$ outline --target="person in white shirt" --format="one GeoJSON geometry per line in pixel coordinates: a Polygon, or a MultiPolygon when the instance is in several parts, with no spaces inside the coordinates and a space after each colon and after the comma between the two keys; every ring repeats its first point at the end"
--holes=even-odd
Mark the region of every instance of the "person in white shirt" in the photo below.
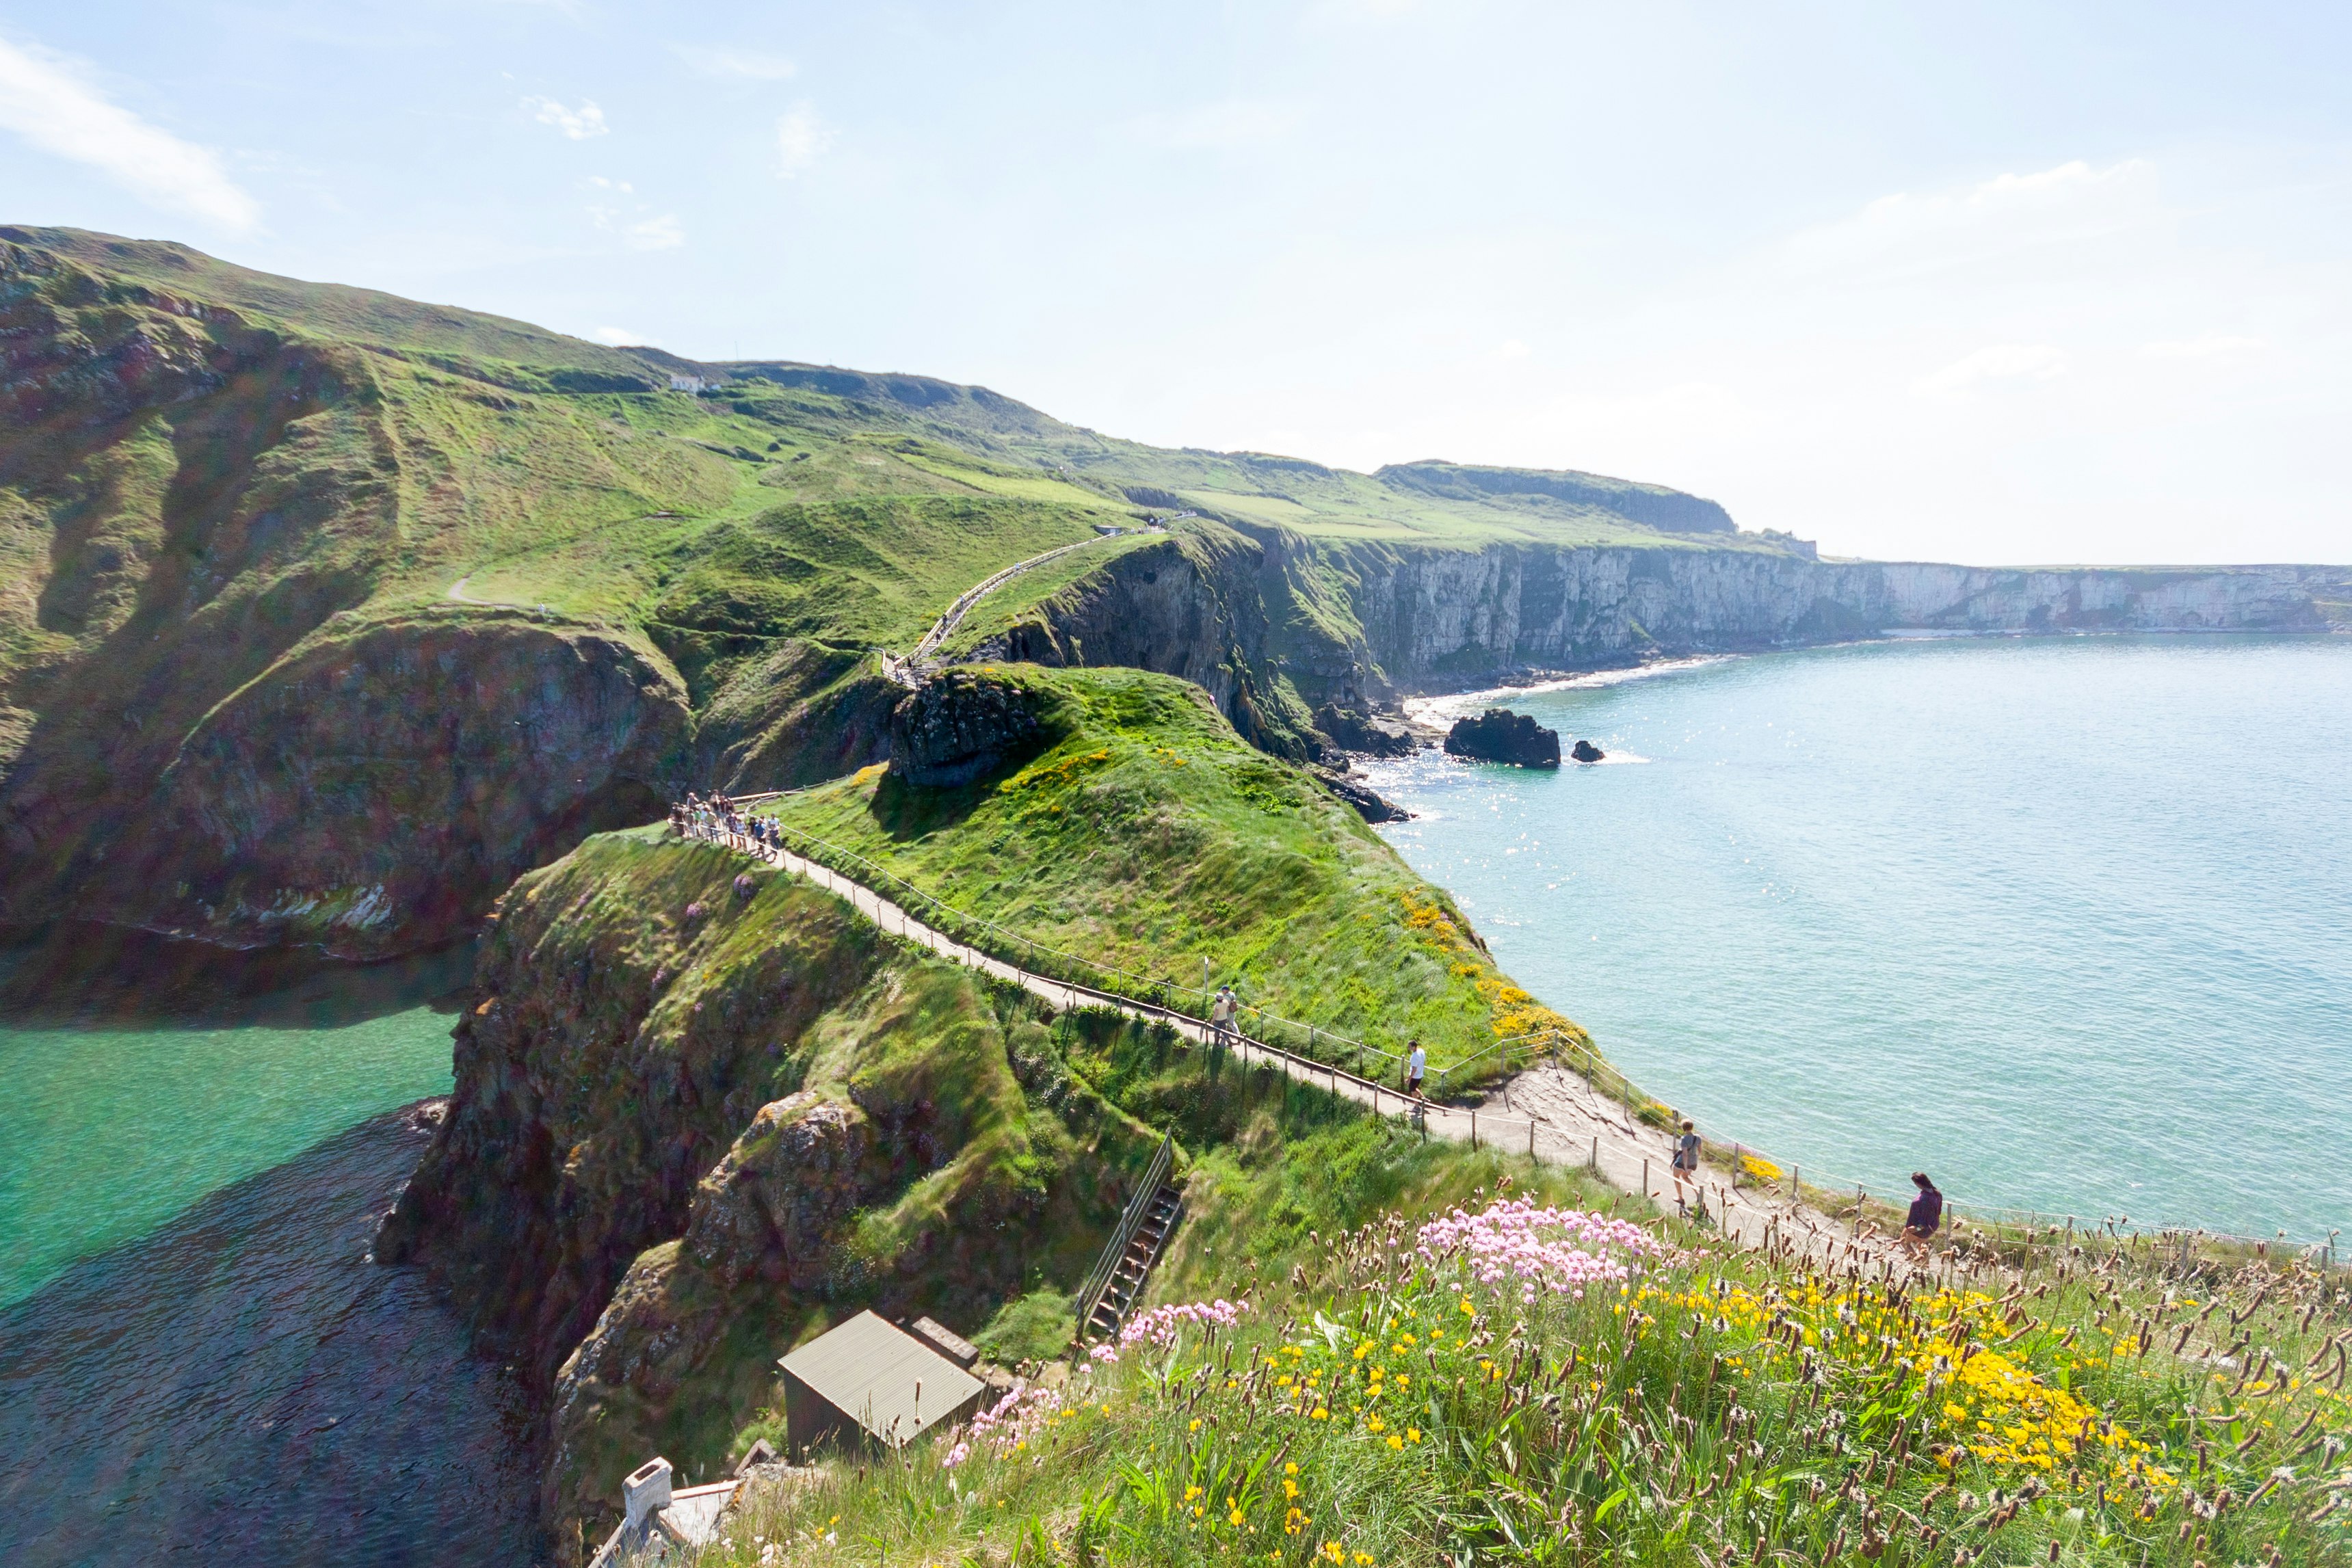
{"type": "Polygon", "coordinates": [[[1426,1052],[1417,1039],[1411,1042],[1406,1069],[1406,1092],[1417,1098],[1421,1097],[1426,1069],[1426,1052]]]}
{"type": "Polygon", "coordinates": [[[1238,1011],[1238,998],[1232,987],[1228,984],[1222,987],[1216,994],[1211,1009],[1212,1041],[1213,1049],[1222,1051],[1236,1039],[1235,1020],[1238,1011]]]}

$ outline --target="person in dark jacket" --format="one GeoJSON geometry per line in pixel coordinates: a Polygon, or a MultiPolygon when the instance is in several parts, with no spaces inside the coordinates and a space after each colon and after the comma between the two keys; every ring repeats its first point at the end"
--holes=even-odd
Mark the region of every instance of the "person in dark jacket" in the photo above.
{"type": "Polygon", "coordinates": [[[1926,1174],[1915,1172],[1911,1178],[1918,1191],[1910,1206],[1902,1238],[1904,1248],[1916,1255],[1921,1253],[1941,1225],[1944,1197],[1926,1174]]]}

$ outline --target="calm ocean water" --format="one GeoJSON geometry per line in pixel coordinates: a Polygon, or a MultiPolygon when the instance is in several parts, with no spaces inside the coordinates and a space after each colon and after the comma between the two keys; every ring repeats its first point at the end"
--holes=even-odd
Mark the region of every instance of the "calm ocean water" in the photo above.
{"type": "Polygon", "coordinates": [[[1433,751],[1373,769],[1375,785],[1423,817],[1386,831],[1416,869],[1454,891],[1513,976],[1587,1028],[1635,1080],[1722,1138],[1741,1138],[1815,1172],[1893,1194],[1921,1166],[1960,1201],[2315,1239],[2352,1224],[2352,638],[2170,637],[1903,642],[1730,660],[1601,685],[1496,699],[1612,753],[1612,762],[1545,773],[1456,763],[1433,751]]]}
{"type": "Polygon", "coordinates": [[[524,1563],[536,1552],[530,1431],[521,1394],[502,1368],[468,1354],[465,1333],[417,1270],[380,1268],[366,1257],[374,1226],[423,1153],[425,1133],[394,1108],[451,1085],[450,1019],[423,1003],[464,977],[463,958],[311,973],[257,989],[228,955],[197,955],[195,967],[217,984],[173,987],[168,1007],[120,982],[135,970],[185,967],[186,953],[150,953],[134,942],[109,964],[94,994],[67,997],[67,1009],[108,1021],[0,1020],[0,1560],[14,1568],[184,1561],[260,1565],[524,1563]]]}

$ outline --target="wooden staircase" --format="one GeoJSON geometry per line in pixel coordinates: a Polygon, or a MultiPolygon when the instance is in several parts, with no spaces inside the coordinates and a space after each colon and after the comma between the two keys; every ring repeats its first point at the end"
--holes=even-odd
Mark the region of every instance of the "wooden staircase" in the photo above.
{"type": "Polygon", "coordinates": [[[1116,1335],[1182,1217],[1181,1193],[1168,1178],[1172,1166],[1172,1139],[1165,1138],[1079,1296],[1080,1332],[1076,1344],[1116,1335]]]}

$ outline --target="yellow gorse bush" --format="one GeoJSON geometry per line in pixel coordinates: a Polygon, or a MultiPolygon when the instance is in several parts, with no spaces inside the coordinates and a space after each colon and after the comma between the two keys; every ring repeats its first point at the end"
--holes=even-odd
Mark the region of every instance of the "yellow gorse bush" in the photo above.
{"type": "Polygon", "coordinates": [[[1702,1279],[1685,1291],[1643,1288],[1633,1298],[1636,1312],[1661,1303],[1704,1314],[1754,1336],[1748,1350],[1727,1358],[1741,1378],[1876,1374],[1899,1365],[1916,1376],[1910,1396],[1934,1433],[1953,1448],[1993,1466],[2051,1472],[2070,1460],[2098,1458],[2102,1479],[2114,1484],[2141,1479],[2157,1487],[2174,1485],[2174,1477],[2146,1458],[2154,1449],[2081,1398],[1985,1344],[2005,1332],[2000,1304],[1984,1292],[1938,1290],[1914,1300],[1901,1300],[1887,1287],[1853,1281],[1825,1289],[1817,1281],[1786,1292],[1758,1292],[1737,1281],[1702,1279]]]}

